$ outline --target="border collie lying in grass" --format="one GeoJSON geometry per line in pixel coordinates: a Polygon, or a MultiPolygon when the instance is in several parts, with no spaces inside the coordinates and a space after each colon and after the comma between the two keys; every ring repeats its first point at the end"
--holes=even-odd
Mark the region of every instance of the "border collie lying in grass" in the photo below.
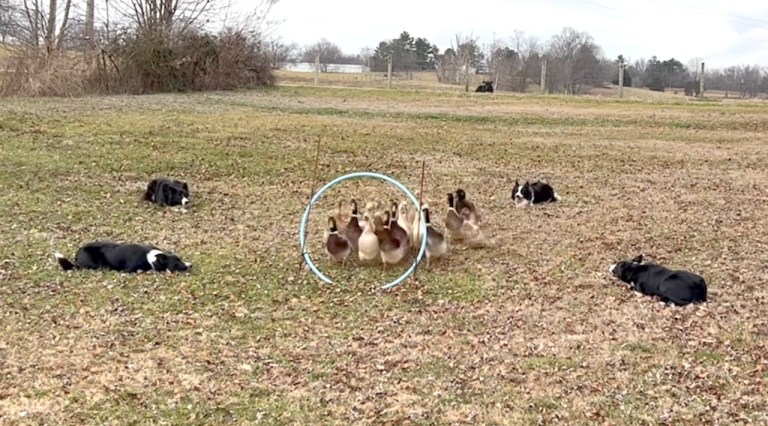
{"type": "Polygon", "coordinates": [[[144,201],[148,201],[163,206],[181,206],[186,207],[190,201],[190,194],[188,186],[186,182],[161,177],[153,179],[148,185],[143,197],[144,201]]]}
{"type": "Polygon", "coordinates": [[[645,295],[658,297],[664,302],[682,306],[692,303],[701,303],[707,301],[707,286],[703,277],[690,272],[679,270],[673,270],[654,263],[643,263],[643,255],[639,255],[632,260],[619,262],[610,266],[609,271],[622,282],[629,284],[630,288],[645,295]]]}
{"type": "Polygon", "coordinates": [[[531,206],[542,203],[560,201],[561,197],[555,192],[552,186],[545,182],[537,181],[530,183],[527,181],[522,185],[520,185],[517,179],[512,190],[512,199],[517,207],[527,204],[531,206]]]}
{"type": "Polygon", "coordinates": [[[106,269],[129,273],[134,273],[142,271],[153,271],[184,272],[189,271],[192,265],[182,261],[178,256],[160,250],[154,246],[128,243],[117,243],[106,241],[95,241],[82,246],[77,251],[74,263],[70,261],[61,253],[54,253],[61,267],[66,271],[77,269],[106,269]]]}

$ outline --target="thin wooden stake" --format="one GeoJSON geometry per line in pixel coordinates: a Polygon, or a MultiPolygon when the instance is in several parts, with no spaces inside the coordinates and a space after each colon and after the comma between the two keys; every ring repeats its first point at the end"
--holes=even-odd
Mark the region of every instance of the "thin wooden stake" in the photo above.
{"type": "Polygon", "coordinates": [[[315,60],[315,70],[314,83],[315,85],[319,85],[320,64],[320,56],[321,55],[317,54],[315,60]]]}
{"type": "Polygon", "coordinates": [[[624,63],[620,63],[619,66],[619,76],[618,80],[619,86],[619,98],[623,98],[624,77],[624,73],[625,67],[624,63]]]}
{"type": "MultiPolygon", "coordinates": [[[[322,138],[318,137],[317,144],[315,160],[314,174],[312,186],[307,202],[311,202],[313,196],[317,185],[318,174],[319,162],[321,139],[322,138]]],[[[300,254],[300,258],[298,266],[298,272],[301,272],[301,267],[304,260],[304,253],[303,250],[300,254]]],[[[300,250],[302,249],[300,246],[300,250]]]]}
{"type": "MultiPolygon", "coordinates": [[[[422,167],[421,180],[420,184],[418,209],[417,214],[418,219],[417,224],[417,233],[420,229],[421,221],[421,216],[422,200],[424,183],[425,169],[425,160],[422,160],[422,167]]],[[[418,268],[418,264],[416,270],[414,270],[414,275],[418,268]]]]}
{"type": "Polygon", "coordinates": [[[419,199],[419,209],[421,209],[422,201],[423,189],[425,173],[425,160],[422,160],[422,170],[420,186],[419,199]]]}

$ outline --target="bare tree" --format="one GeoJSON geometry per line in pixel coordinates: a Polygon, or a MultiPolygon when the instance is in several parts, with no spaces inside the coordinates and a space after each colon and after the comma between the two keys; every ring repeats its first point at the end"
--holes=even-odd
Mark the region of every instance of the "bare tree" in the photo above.
{"type": "Polygon", "coordinates": [[[518,53],[502,41],[496,40],[490,47],[488,54],[488,68],[493,80],[495,90],[512,90],[516,89],[517,82],[519,81],[518,74],[520,67],[518,53]]]}
{"type": "Polygon", "coordinates": [[[14,37],[14,30],[16,26],[17,14],[18,10],[15,4],[14,4],[9,0],[0,0],[0,42],[6,43],[9,39],[14,37]]]}
{"type": "Polygon", "coordinates": [[[365,47],[360,50],[359,56],[360,60],[360,64],[370,70],[372,60],[374,56],[374,49],[369,47],[365,47]]]}
{"type": "Polygon", "coordinates": [[[646,73],[647,64],[647,60],[641,57],[633,62],[629,69],[632,75],[632,87],[646,87],[646,82],[644,77],[646,73]]]}
{"type": "Polygon", "coordinates": [[[142,32],[150,32],[168,35],[175,31],[182,33],[202,19],[210,18],[218,11],[217,7],[221,4],[216,0],[113,0],[115,11],[124,18],[132,22],[142,32]]]}
{"type": "Polygon", "coordinates": [[[470,34],[469,36],[463,36],[459,33],[457,33],[449,48],[440,57],[436,69],[439,81],[454,84],[468,84],[468,76],[471,68],[480,66],[483,59],[483,55],[477,42],[477,39],[470,34]]]}
{"type": "Polygon", "coordinates": [[[270,57],[270,62],[273,69],[278,69],[287,64],[295,64],[299,58],[299,48],[297,44],[284,42],[281,39],[278,38],[270,40],[265,43],[270,57]]]}
{"type": "Polygon", "coordinates": [[[517,71],[518,80],[517,85],[517,89],[520,93],[526,91],[529,79],[537,75],[538,68],[540,67],[540,43],[538,38],[533,35],[526,36],[524,32],[519,30],[515,30],[512,40],[512,46],[517,53],[519,58],[519,68],[517,71]]]}
{"type": "Polygon", "coordinates": [[[494,90],[499,90],[504,84],[504,79],[508,78],[511,70],[507,69],[504,62],[503,53],[507,46],[502,40],[494,39],[492,43],[486,48],[486,69],[493,82],[494,90]]]}
{"type": "Polygon", "coordinates": [[[742,98],[751,98],[757,95],[761,81],[762,75],[760,66],[756,65],[753,66],[747,65],[733,67],[735,70],[735,81],[738,85],[738,88],[742,98]]]}
{"type": "Polygon", "coordinates": [[[566,26],[560,34],[553,36],[549,44],[548,55],[550,59],[548,66],[548,76],[547,85],[550,91],[560,91],[567,94],[578,94],[584,86],[598,82],[603,72],[599,57],[601,53],[599,48],[594,42],[591,36],[585,32],[579,32],[566,26]]]}
{"type": "Polygon", "coordinates": [[[69,24],[72,7],[72,0],[0,0],[0,41],[12,40],[25,47],[44,47],[46,53],[50,55],[61,49],[64,38],[68,36],[71,29],[69,24]]]}
{"type": "Polygon", "coordinates": [[[456,83],[456,72],[457,74],[456,66],[457,62],[455,49],[451,48],[447,48],[438,58],[435,70],[439,83],[454,84],[456,83]]]}
{"type": "Polygon", "coordinates": [[[304,61],[314,63],[319,56],[321,72],[328,72],[328,65],[340,61],[344,56],[342,51],[339,46],[324,38],[318,42],[305,48],[302,56],[304,61]]]}
{"type": "Polygon", "coordinates": [[[43,0],[22,0],[18,11],[9,3],[12,10],[23,15],[24,22],[19,21],[15,27],[11,26],[15,31],[8,35],[30,48],[43,47],[47,57],[51,56],[62,47],[63,40],[67,34],[72,1],[68,0],[60,2],[56,0],[48,0],[46,4],[43,0]]]}
{"type": "Polygon", "coordinates": [[[689,59],[687,64],[688,68],[688,70],[691,74],[694,80],[698,80],[700,69],[700,65],[702,61],[703,63],[703,58],[698,57],[694,57],[690,59],[689,59]]]}
{"type": "MultiPolygon", "coordinates": [[[[236,29],[238,31],[247,32],[256,38],[263,40],[275,40],[279,41],[280,37],[275,35],[275,29],[285,20],[277,20],[272,18],[270,13],[272,9],[280,0],[258,0],[253,2],[253,7],[247,14],[233,14],[228,4],[224,8],[224,18],[221,20],[224,26],[236,29]]],[[[210,14],[220,13],[222,5],[211,6],[210,14]]]]}

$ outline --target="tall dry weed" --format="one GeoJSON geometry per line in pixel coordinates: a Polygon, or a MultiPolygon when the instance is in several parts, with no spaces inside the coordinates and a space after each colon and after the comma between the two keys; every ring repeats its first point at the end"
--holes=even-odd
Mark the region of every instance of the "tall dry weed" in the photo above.
{"type": "Polygon", "coordinates": [[[49,56],[37,49],[18,48],[10,51],[5,61],[4,71],[0,76],[0,96],[52,96],[63,97],[80,96],[91,91],[88,84],[87,67],[82,56],[74,53],[63,52],[49,56]]]}

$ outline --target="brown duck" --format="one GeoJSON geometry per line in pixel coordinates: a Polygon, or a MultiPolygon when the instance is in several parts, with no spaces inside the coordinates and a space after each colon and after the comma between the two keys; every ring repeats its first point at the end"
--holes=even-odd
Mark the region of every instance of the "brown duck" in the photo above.
{"type": "Polygon", "coordinates": [[[405,253],[401,247],[400,241],[393,235],[389,225],[390,221],[390,212],[385,210],[383,223],[384,223],[383,227],[380,229],[376,226],[376,233],[380,246],[380,254],[382,261],[382,272],[386,271],[387,264],[395,265],[401,261],[405,253]]]}
{"type": "Polygon", "coordinates": [[[341,262],[343,267],[346,259],[352,250],[349,242],[346,238],[339,234],[335,218],[330,216],[328,219],[329,224],[329,228],[326,232],[325,251],[333,262],[341,262]]]}

